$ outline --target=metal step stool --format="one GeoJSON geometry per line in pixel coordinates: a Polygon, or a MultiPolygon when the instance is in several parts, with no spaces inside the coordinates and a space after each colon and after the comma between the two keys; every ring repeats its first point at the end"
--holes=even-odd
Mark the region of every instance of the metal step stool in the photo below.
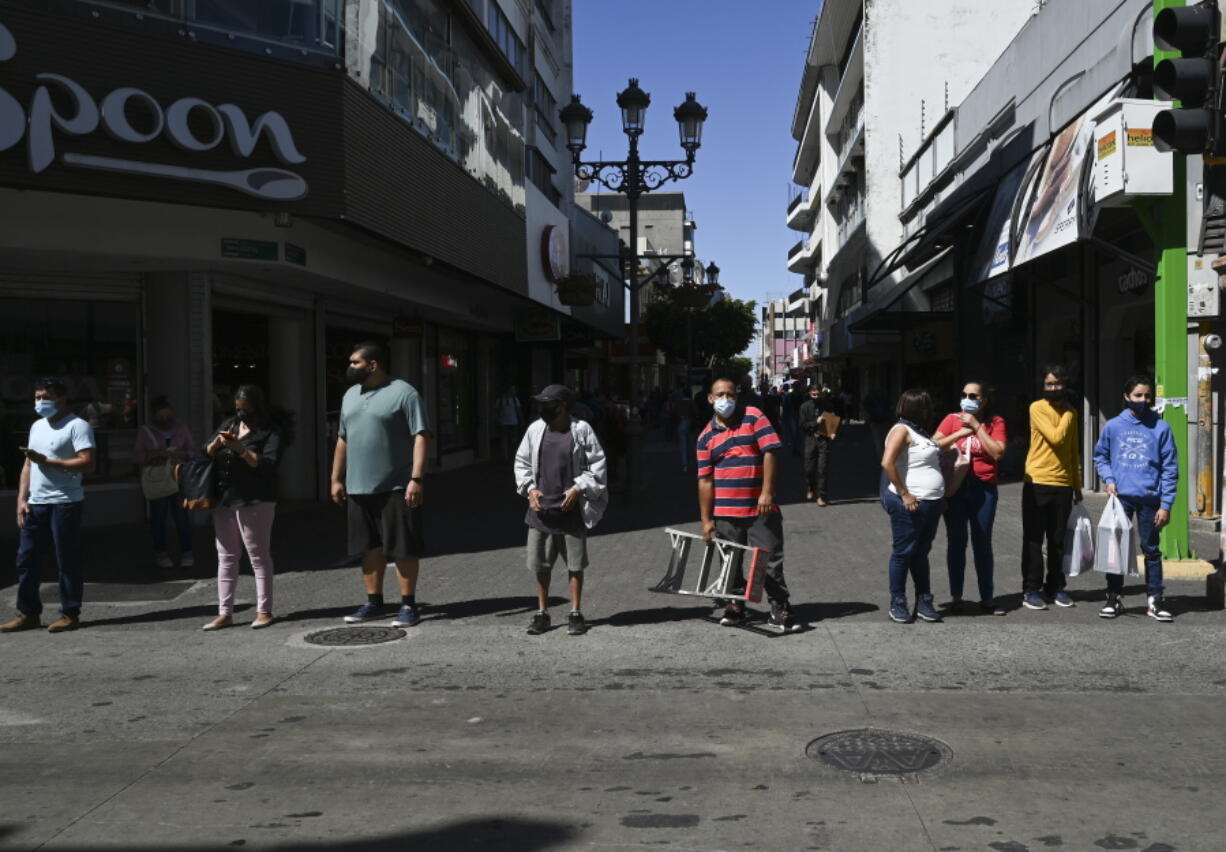
{"type": "Polygon", "coordinates": [[[665,533],[670,537],[672,551],[666,575],[650,590],[656,592],[746,601],[756,603],[762,600],[766,563],[769,551],[716,538],[704,542],[702,536],[666,527],[665,533]],[[690,572],[690,583],[686,583],[689,558],[696,547],[701,549],[701,559],[695,572],[690,572]],[[738,592],[734,587],[742,568],[746,587],[738,592]]]}

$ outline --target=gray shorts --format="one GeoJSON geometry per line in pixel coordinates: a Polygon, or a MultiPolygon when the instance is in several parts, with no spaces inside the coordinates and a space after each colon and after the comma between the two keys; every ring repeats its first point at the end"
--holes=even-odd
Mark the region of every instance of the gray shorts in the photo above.
{"type": "Polygon", "coordinates": [[[551,571],[556,560],[561,557],[568,571],[574,573],[582,573],[589,563],[586,544],[587,536],[575,536],[558,533],[548,534],[528,526],[527,531],[526,563],[529,570],[535,574],[547,573],[551,571]]]}

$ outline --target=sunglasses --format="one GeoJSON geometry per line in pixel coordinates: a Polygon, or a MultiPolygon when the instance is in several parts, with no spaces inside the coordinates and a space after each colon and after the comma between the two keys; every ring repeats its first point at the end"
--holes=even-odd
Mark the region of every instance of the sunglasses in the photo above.
{"type": "Polygon", "coordinates": [[[961,395],[961,399],[967,399],[977,401],[981,399],[981,395],[977,393],[967,393],[963,392],[961,395]]]}

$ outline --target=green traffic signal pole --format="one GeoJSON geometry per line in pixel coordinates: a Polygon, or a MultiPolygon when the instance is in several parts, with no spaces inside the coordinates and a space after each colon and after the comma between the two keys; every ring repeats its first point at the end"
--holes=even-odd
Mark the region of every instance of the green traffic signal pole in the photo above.
{"type": "MultiPolygon", "coordinates": [[[[1173,194],[1156,200],[1150,208],[1152,217],[1149,228],[1157,256],[1157,273],[1154,293],[1156,397],[1183,402],[1175,404],[1166,403],[1161,415],[1172,430],[1178,452],[1179,486],[1169,523],[1161,532],[1161,550],[1166,559],[1188,559],[1192,557],[1189,545],[1189,508],[1188,451],[1187,282],[1188,249],[1187,245],[1186,155],[1173,151],[1173,194]]],[[[1154,16],[1166,8],[1185,6],[1184,0],[1153,0],[1154,16]]],[[[1179,52],[1154,50],[1154,65],[1167,57],[1179,57],[1179,52]]]]}

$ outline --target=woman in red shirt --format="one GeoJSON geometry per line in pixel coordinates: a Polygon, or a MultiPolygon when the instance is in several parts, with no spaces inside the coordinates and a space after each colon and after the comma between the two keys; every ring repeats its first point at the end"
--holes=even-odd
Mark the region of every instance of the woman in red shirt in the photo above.
{"type": "Polygon", "coordinates": [[[946,416],[933,437],[942,448],[955,447],[962,454],[969,453],[970,467],[957,490],[945,492],[948,499],[945,517],[948,547],[947,562],[953,609],[961,609],[965,571],[968,530],[973,552],[982,612],[1005,616],[1007,610],[995,603],[993,582],[994,566],[992,535],[998,499],[997,490],[998,464],[1006,448],[1006,427],[1003,418],[993,414],[989,405],[992,388],[983,381],[972,381],[965,384],[961,394],[960,411],[946,416]]]}

